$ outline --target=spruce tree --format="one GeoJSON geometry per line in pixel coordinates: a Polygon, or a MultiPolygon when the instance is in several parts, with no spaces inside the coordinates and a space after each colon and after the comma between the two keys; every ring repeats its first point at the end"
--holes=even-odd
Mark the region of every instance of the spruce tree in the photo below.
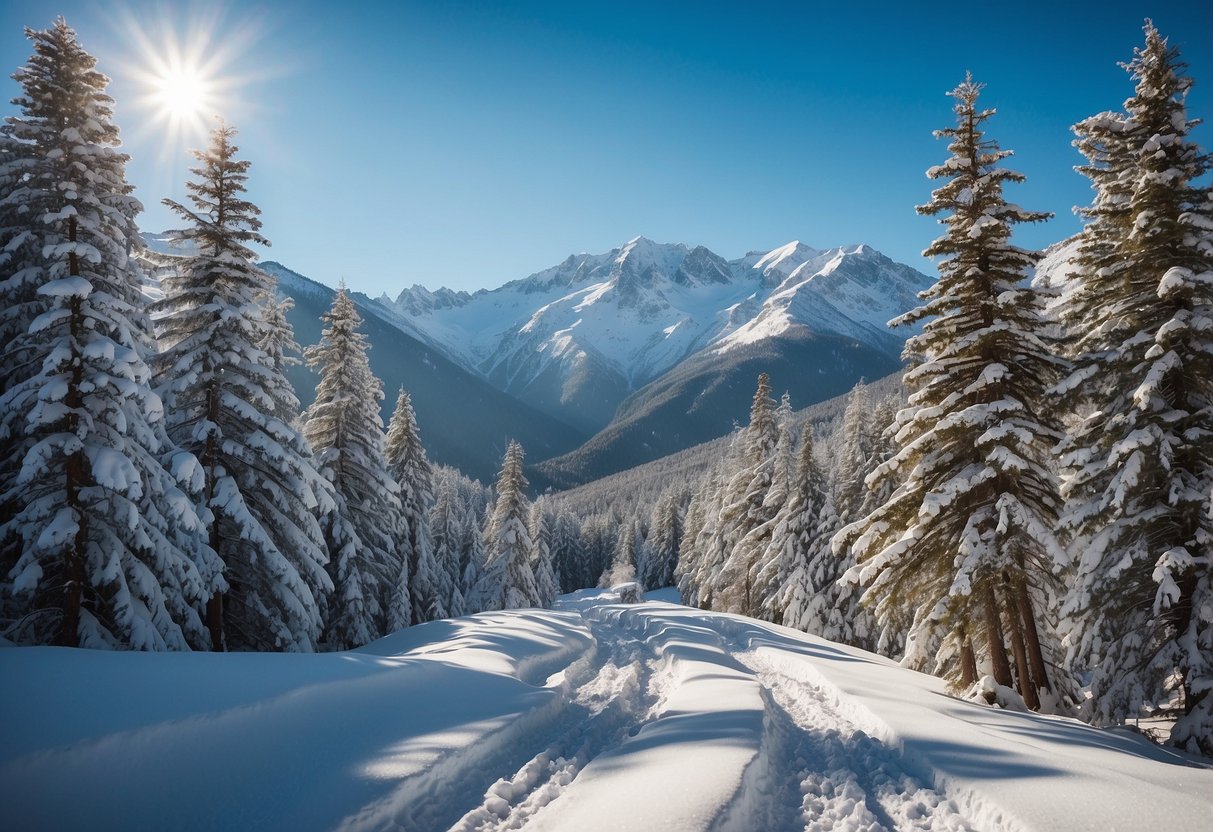
{"type": "Polygon", "coordinates": [[[259,210],[244,197],[249,161],[237,159],[233,127],[218,125],[207,151],[194,152],[200,166],[192,169],[194,180],[188,183],[191,208],[168,199],[164,203],[187,223],[175,236],[190,251],[163,280],[164,298],[152,306],[163,351],[156,361],[158,391],[165,404],[170,438],[200,460],[203,503],[212,515],[206,536],[221,560],[229,590],[211,594],[205,615],[213,649],[312,651],[320,637],[331,581],[324,567],[328,559],[317,515],[333,511],[332,489],[315,467],[306,440],[294,426],[299,403],[288,381],[260,345],[268,338],[261,300],[275,291],[275,279],[255,266],[249,244],[269,244],[260,232],[259,210]]]}
{"type": "Polygon", "coordinates": [[[21,642],[140,649],[184,649],[205,644],[205,630],[197,611],[210,593],[224,587],[215,555],[200,538],[201,523],[190,498],[178,486],[194,484],[197,460],[173,447],[164,431],[162,402],[151,390],[147,360],[155,349],[141,291],[143,275],[129,253],[138,235],[134,219],[141,208],[124,176],[127,155],[121,153],[106,79],[61,17],[46,31],[25,30],[34,45],[34,56],[15,76],[23,91],[14,102],[22,111],[3,126],[0,213],[4,221],[3,351],[0,397],[0,437],[7,452],[0,464],[0,540],[6,541],[2,581],[5,614],[20,618],[7,635],[21,642]]]}
{"type": "Polygon", "coordinates": [[[674,585],[674,574],[683,533],[683,523],[680,502],[676,493],[670,490],[655,504],[650,524],[650,534],[646,548],[646,556],[641,566],[639,581],[647,588],[656,589],[674,585]]]}
{"type": "Polygon", "coordinates": [[[767,495],[774,479],[777,458],[775,453],[780,432],[767,374],[761,372],[751,409],[750,422],[741,439],[742,456],[724,492],[719,524],[723,561],[718,572],[713,576],[715,584],[711,609],[754,616],[761,598],[761,588],[755,585],[755,577],[766,551],[776,507],[767,502],[767,495]]]}
{"type": "MultiPolygon", "coordinates": [[[[894,325],[926,320],[922,333],[908,340],[904,353],[912,364],[904,379],[913,392],[898,437],[899,453],[877,470],[878,477],[908,470],[906,479],[885,504],[835,537],[837,552],[853,543],[857,564],[846,576],[871,586],[868,593],[882,619],[911,608],[919,635],[941,628],[948,636],[938,669],[955,685],[974,681],[976,636],[985,635],[979,649],[991,663],[996,682],[1009,687],[1015,682],[1028,705],[1039,707],[1039,691],[1053,689],[1041,646],[1039,606],[1057,548],[1053,536],[1059,505],[1048,453],[1060,435],[1045,417],[1044,386],[1058,373],[1058,362],[1045,339],[1039,301],[1024,279],[1040,255],[1011,245],[1012,225],[1046,219],[1048,214],[1027,211],[1004,201],[1003,186],[1024,177],[997,164],[1011,154],[983,135],[983,124],[994,112],[976,107],[981,87],[968,78],[953,91],[957,125],[936,133],[950,138],[950,159],[928,171],[929,178],[945,180],[919,212],[939,216],[948,230],[923,253],[939,258],[940,280],[923,294],[924,305],[893,321],[894,325]],[[1007,652],[1008,641],[1015,655],[1014,676],[1007,652]]],[[[927,649],[930,640],[918,639],[919,649],[927,649]]]]}
{"type": "Polygon", "coordinates": [[[261,306],[265,329],[264,334],[258,345],[266,354],[269,368],[282,372],[286,367],[300,364],[301,346],[296,342],[293,330],[286,315],[294,308],[294,301],[288,297],[277,298],[275,293],[265,293],[259,300],[261,306]]]}
{"type": "Polygon", "coordinates": [[[316,464],[334,489],[335,509],[320,516],[329,555],[329,573],[335,586],[324,636],[327,644],[339,650],[357,647],[408,624],[408,616],[390,616],[391,608],[407,607],[407,564],[397,547],[402,524],[399,489],[385,459],[383,426],[380,415],[383,383],[370,371],[367,336],[359,330],[363,321],[343,286],[339,289],[328,312],[321,317],[325,325],[320,342],[304,350],[307,364],[321,374],[314,401],[304,414],[303,432],[315,454],[316,464]]]}
{"type": "Polygon", "coordinates": [[[599,586],[606,588],[637,581],[637,529],[634,520],[619,525],[616,542],[610,565],[603,573],[599,582],[599,586]]]}
{"type": "Polygon", "coordinates": [[[537,500],[532,505],[528,525],[528,530],[532,543],[531,566],[535,577],[538,605],[550,608],[560,593],[551,546],[551,525],[547,517],[544,500],[537,500]]]}
{"type": "Polygon", "coordinates": [[[422,444],[410,395],[401,387],[389,425],[386,452],[391,471],[399,484],[403,517],[401,548],[407,556],[410,580],[410,592],[413,624],[451,616],[449,606],[453,588],[450,574],[442,568],[435,556],[429,528],[429,513],[434,501],[432,469],[422,444]]]}
{"type": "Polygon", "coordinates": [[[531,564],[532,543],[527,528],[529,505],[525,492],[528,483],[523,472],[523,448],[517,441],[510,440],[496,486],[497,497],[485,533],[486,562],[478,579],[475,594],[477,609],[496,610],[540,606],[540,601],[531,564]]]}
{"type": "Polygon", "coordinates": [[[861,379],[852,389],[848,395],[841,428],[842,439],[835,479],[835,503],[840,517],[846,522],[854,521],[861,516],[860,510],[867,493],[865,479],[871,468],[870,464],[874,450],[873,409],[871,399],[866,386],[861,379]]]}
{"type": "Polygon", "coordinates": [[[1080,241],[1075,271],[1061,308],[1071,336],[1074,373],[1058,388],[1072,411],[1089,413],[1062,448],[1068,510],[1062,527],[1069,533],[1073,589],[1063,607],[1072,659],[1090,669],[1095,720],[1117,723],[1178,690],[1183,712],[1171,735],[1173,743],[1213,754],[1213,542],[1210,494],[1213,489],[1213,208],[1209,187],[1198,182],[1210,169],[1209,158],[1188,136],[1196,121],[1188,118],[1185,100],[1191,86],[1177,52],[1147,20],[1144,45],[1125,66],[1137,85],[1122,114],[1104,113],[1076,125],[1077,146],[1088,160],[1080,170],[1091,179],[1095,194],[1080,241]]]}
{"type": "Polygon", "coordinates": [[[466,614],[464,595],[467,588],[463,583],[462,551],[464,538],[462,508],[457,490],[449,480],[443,480],[439,486],[437,496],[428,518],[431,546],[435,562],[445,574],[444,582],[449,586],[449,594],[445,602],[446,616],[457,617],[466,614]]]}

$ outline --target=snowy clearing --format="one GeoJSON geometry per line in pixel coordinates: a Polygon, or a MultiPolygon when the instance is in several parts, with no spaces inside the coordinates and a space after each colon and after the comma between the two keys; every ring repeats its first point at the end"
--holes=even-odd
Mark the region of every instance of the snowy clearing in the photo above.
{"type": "Polygon", "coordinates": [[[1213,766],[1152,745],[1128,732],[1099,730],[1070,720],[987,708],[948,697],[940,680],[903,669],[880,657],[771,625],[657,601],[625,606],[604,590],[562,597],[557,609],[488,613],[413,627],[353,652],[329,654],[143,654],[40,647],[0,649],[0,711],[6,715],[0,738],[0,825],[7,829],[125,829],[572,830],[1081,829],[1204,828],[1213,809],[1213,766]]]}

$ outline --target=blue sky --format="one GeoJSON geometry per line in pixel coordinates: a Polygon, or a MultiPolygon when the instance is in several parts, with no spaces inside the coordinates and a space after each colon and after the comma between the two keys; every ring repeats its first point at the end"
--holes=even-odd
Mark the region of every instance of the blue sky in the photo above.
{"type": "MultiPolygon", "coordinates": [[[[205,135],[167,135],[141,96],[147,89],[138,72],[172,35],[214,60],[213,74],[227,81],[221,112],[239,129],[242,155],[252,161],[250,196],[263,210],[270,257],[316,279],[377,294],[415,283],[473,289],[524,276],[580,251],[605,251],[635,236],[702,244],[729,258],[798,239],[817,247],[865,242],[902,261],[930,271],[920,255],[939,227],[913,212],[932,189],[923,171],[947,154],[930,132],[951,122],[949,91],[968,69],[987,86],[983,102],[999,109],[989,132],[1017,154],[1013,164],[1030,178],[1008,196],[1027,208],[1054,211],[1053,222],[1021,232],[1020,244],[1042,246],[1078,230],[1072,207],[1088,200],[1088,183],[1075,172],[1069,125],[1094,112],[1119,107],[1132,88],[1118,62],[1129,59],[1148,15],[1182,52],[1197,83],[1188,103],[1191,115],[1213,119],[1213,4],[1197,1],[971,4],[897,3],[540,2],[252,3],[213,4],[7,0],[0,9],[0,69],[11,74],[30,54],[21,26],[43,27],[62,12],[109,76],[129,154],[128,176],[147,209],[140,223],[148,231],[172,226],[161,197],[183,198],[189,148],[204,144],[205,135]]],[[[1213,129],[1205,124],[1195,134],[1206,149],[1213,145],[1213,129]]],[[[7,102],[17,86],[5,77],[0,93],[7,102]]]]}

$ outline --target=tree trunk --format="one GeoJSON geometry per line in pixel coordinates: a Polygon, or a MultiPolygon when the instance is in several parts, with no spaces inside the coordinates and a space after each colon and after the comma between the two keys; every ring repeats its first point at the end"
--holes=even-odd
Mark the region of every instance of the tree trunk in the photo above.
{"type": "MultiPolygon", "coordinates": [[[[87,525],[79,497],[79,490],[88,484],[89,466],[82,452],[78,451],[69,456],[65,465],[65,505],[74,512],[78,526],[70,548],[64,553],[62,615],[60,630],[55,642],[58,646],[79,647],[79,632],[84,580],[84,557],[88,535],[87,525]]],[[[69,409],[65,427],[70,433],[78,429],[77,409],[82,406],[81,393],[84,371],[78,354],[72,368],[71,380],[63,402],[69,409]]],[[[70,302],[70,329],[73,343],[79,343],[81,324],[80,298],[72,298],[70,302]]],[[[76,252],[69,253],[69,275],[78,276],[80,271],[76,252]]],[[[76,241],[76,217],[69,218],[68,239],[76,241]]]]}
{"type": "MultiPolygon", "coordinates": [[[[65,552],[64,559],[62,614],[60,631],[54,643],[59,646],[78,647],[84,579],[83,554],[87,545],[87,526],[80,505],[78,494],[86,475],[86,463],[82,454],[76,453],[68,458],[66,466],[67,491],[65,501],[67,506],[74,510],[78,523],[78,528],[70,548],[65,552]]],[[[78,388],[74,391],[78,399],[78,388]]]]}
{"type": "Polygon", "coordinates": [[[1053,692],[1043,655],[1043,651],[1035,618],[1034,610],[1026,581],[1016,581],[1015,592],[1016,606],[1024,627],[1024,633],[1032,677],[1037,688],[1049,692],[1053,692]]]}
{"type": "Polygon", "coordinates": [[[1010,666],[1007,658],[1000,615],[993,589],[987,586],[984,593],[985,620],[988,648],[990,655],[995,681],[1000,685],[1007,687],[1013,687],[1013,682],[1010,666]]]}
{"type": "MultiPolygon", "coordinates": [[[[1029,709],[1037,712],[1040,708],[1040,702],[1037,687],[1032,674],[1029,669],[1022,622],[1016,607],[1008,606],[1006,617],[1009,625],[1009,633],[1015,664],[1015,674],[1018,684],[1019,691],[1029,709]]],[[[1004,576],[1004,585],[1007,590],[1011,590],[1009,577],[1004,576]]]]}
{"type": "Polygon", "coordinates": [[[977,671],[974,648],[968,634],[963,627],[961,631],[960,672],[960,686],[964,689],[970,688],[977,680],[977,671]]]}
{"type": "MultiPolygon", "coordinates": [[[[215,592],[206,602],[206,624],[211,637],[211,650],[218,652],[225,651],[223,615],[223,593],[215,592]]],[[[215,472],[218,462],[215,436],[212,430],[207,437],[203,463],[206,474],[205,495],[209,508],[215,492],[215,472]]],[[[207,410],[207,419],[217,425],[219,414],[219,393],[213,380],[208,391],[207,410]]],[[[218,556],[220,552],[221,539],[219,526],[220,516],[214,512],[209,535],[209,543],[218,556]]]]}

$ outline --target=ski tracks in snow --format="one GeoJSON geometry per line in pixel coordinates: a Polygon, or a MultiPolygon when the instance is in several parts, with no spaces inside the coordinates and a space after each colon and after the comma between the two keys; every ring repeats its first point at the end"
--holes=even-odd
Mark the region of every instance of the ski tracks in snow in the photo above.
{"type": "MultiPolygon", "coordinates": [[[[585,828],[586,822],[615,829],[654,828],[674,821],[674,828],[730,832],[750,830],[965,830],[973,828],[947,796],[906,771],[898,751],[867,735],[846,718],[810,668],[772,643],[787,638],[739,618],[724,628],[699,622],[693,609],[647,605],[591,607],[582,611],[595,644],[583,657],[549,679],[546,687],[559,691],[561,707],[541,730],[531,731],[513,756],[520,763],[500,769],[478,805],[469,806],[450,828],[454,832],[486,832],[490,830],[585,828]],[[661,766],[673,762],[693,784],[662,780],[661,766]],[[601,817],[602,794],[613,794],[618,810],[611,819],[601,817]]],[[[450,801],[470,803],[466,779],[441,788],[450,801]]],[[[491,765],[478,768],[480,778],[491,777],[491,765]]]]}

